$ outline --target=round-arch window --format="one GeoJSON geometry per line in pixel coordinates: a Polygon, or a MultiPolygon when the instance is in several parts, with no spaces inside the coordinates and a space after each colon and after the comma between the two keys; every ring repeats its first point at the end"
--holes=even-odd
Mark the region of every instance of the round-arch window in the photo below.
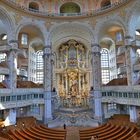
{"type": "Polygon", "coordinates": [[[80,9],[79,5],[76,5],[78,4],[71,2],[70,2],[63,4],[60,8],[60,13],[80,13],[80,9]]]}
{"type": "Polygon", "coordinates": [[[38,4],[34,2],[30,2],[29,5],[29,10],[33,10],[38,11],[39,9],[39,5],[38,4]]]}
{"type": "Polygon", "coordinates": [[[106,7],[111,6],[111,1],[109,0],[103,0],[101,3],[101,8],[105,8],[106,7]]]}

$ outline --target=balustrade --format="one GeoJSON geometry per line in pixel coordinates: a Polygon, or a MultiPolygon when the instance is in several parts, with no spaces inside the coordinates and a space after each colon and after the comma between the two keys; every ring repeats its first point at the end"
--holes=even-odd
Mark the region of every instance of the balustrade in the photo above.
{"type": "Polygon", "coordinates": [[[22,6],[18,3],[12,0],[2,0],[5,2],[11,5],[12,6],[17,7],[15,8],[19,8],[27,12],[33,13],[45,16],[50,16],[54,17],[61,16],[65,17],[80,16],[93,16],[101,13],[105,13],[104,12],[114,8],[118,8],[117,7],[122,5],[132,0],[120,0],[119,2],[115,2],[110,5],[97,9],[93,10],[91,10],[90,14],[89,11],[78,13],[48,13],[43,11],[32,9],[30,9],[26,7],[22,6]]]}

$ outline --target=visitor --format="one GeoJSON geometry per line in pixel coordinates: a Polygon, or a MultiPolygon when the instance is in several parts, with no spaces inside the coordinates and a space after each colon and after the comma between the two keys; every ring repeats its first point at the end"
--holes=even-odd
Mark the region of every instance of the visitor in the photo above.
{"type": "Polygon", "coordinates": [[[66,129],[66,124],[63,125],[64,129],[66,129]]]}
{"type": "Polygon", "coordinates": [[[98,135],[96,135],[95,138],[95,140],[98,140],[98,135]]]}
{"type": "Polygon", "coordinates": [[[95,137],[93,136],[92,135],[91,140],[95,140],[95,137]]]}
{"type": "Polygon", "coordinates": [[[25,125],[24,121],[22,124],[23,128],[25,125]]]}

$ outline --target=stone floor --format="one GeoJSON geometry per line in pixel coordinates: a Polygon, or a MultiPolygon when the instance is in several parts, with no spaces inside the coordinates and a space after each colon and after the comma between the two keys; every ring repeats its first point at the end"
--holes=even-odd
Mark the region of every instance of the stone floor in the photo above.
{"type": "Polygon", "coordinates": [[[79,128],[77,127],[67,127],[67,131],[66,140],[80,140],[79,133],[79,128]]]}

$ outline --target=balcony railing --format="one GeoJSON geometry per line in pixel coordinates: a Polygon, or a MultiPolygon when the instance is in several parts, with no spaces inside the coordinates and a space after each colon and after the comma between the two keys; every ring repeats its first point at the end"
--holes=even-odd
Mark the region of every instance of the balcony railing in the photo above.
{"type": "Polygon", "coordinates": [[[21,69],[17,69],[17,75],[27,77],[27,71],[22,69],[21,71],[21,69]]]}
{"type": "Polygon", "coordinates": [[[118,74],[117,72],[118,75],[125,74],[127,72],[126,67],[127,66],[122,66],[118,68],[118,74]]]}
{"type": "Polygon", "coordinates": [[[138,86],[116,86],[118,87],[113,86],[111,87],[103,87],[102,90],[102,102],[116,103],[120,104],[135,105],[140,105],[140,87],[138,86]]]}
{"type": "Polygon", "coordinates": [[[98,14],[103,13],[107,11],[118,7],[130,1],[132,0],[120,0],[119,2],[115,2],[110,5],[108,5],[108,6],[97,9],[93,10],[95,9],[89,11],[78,13],[48,13],[43,11],[32,9],[30,9],[26,7],[22,6],[18,3],[14,2],[16,1],[10,0],[3,0],[3,2],[7,2],[7,4],[9,4],[15,8],[15,7],[19,9],[19,7],[22,11],[23,10],[27,12],[33,13],[45,16],[58,17],[64,17],[79,16],[93,16],[98,14]]]}
{"type": "Polygon", "coordinates": [[[135,64],[134,67],[134,71],[136,72],[140,71],[140,62],[139,64],[135,64]]]}

